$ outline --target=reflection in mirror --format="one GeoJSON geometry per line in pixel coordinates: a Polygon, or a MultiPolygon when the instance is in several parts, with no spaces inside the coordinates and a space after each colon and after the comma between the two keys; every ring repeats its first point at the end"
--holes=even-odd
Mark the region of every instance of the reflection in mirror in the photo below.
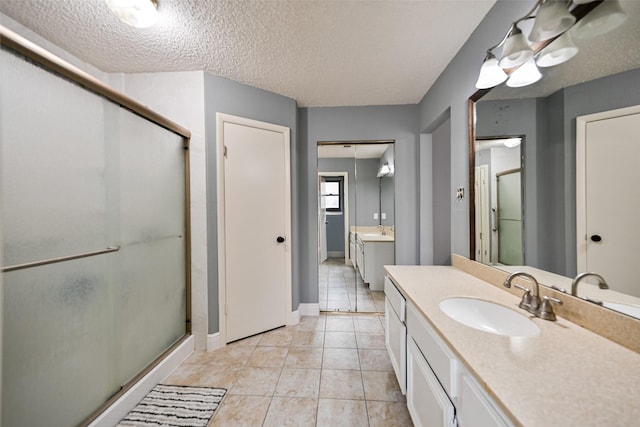
{"type": "Polygon", "coordinates": [[[472,184],[474,204],[471,208],[471,254],[476,260],[491,264],[510,272],[523,271],[531,273],[543,284],[570,292],[573,278],[586,271],[600,273],[608,282],[610,289],[600,289],[593,277],[586,278],[578,285],[577,296],[611,309],[640,318],[640,263],[640,248],[636,243],[625,249],[614,239],[615,233],[630,235],[635,243],[640,239],[640,229],[636,223],[616,214],[621,211],[630,212],[636,217],[640,208],[635,202],[640,199],[640,186],[621,184],[640,181],[637,153],[640,115],[640,96],[640,2],[623,0],[601,2],[568,32],[579,53],[566,62],[550,68],[541,67],[542,79],[536,83],[522,88],[512,88],[503,84],[489,91],[480,91],[472,97],[470,112],[475,115],[470,122],[470,183],[475,184],[482,176],[482,168],[489,153],[479,145],[488,138],[505,135],[520,135],[526,143],[521,145],[522,235],[503,239],[493,229],[498,227],[491,217],[494,200],[490,189],[485,196],[472,184]],[[598,114],[613,117],[623,116],[631,120],[630,138],[612,137],[619,127],[607,131],[606,146],[597,146],[580,140],[586,133],[593,135],[595,127],[588,124],[603,121],[598,114]],[[604,34],[588,33],[597,19],[607,14],[613,3],[625,12],[622,25],[604,34]],[[604,226],[591,227],[583,217],[595,217],[595,206],[602,206],[604,218],[622,231],[604,231],[604,226]],[[604,189],[596,190],[589,180],[603,182],[594,171],[604,169],[608,164],[613,168],[605,175],[622,174],[604,189]],[[500,258],[500,245],[522,248],[523,262],[500,258]],[[601,261],[595,261],[596,252],[608,246],[613,252],[601,261]],[[627,145],[623,148],[611,149],[613,140],[627,145]],[[592,163],[585,159],[584,152],[590,152],[592,163]],[[585,203],[587,193],[591,205],[585,203]]]}
{"type": "Polygon", "coordinates": [[[318,142],[318,175],[319,179],[318,206],[318,224],[319,302],[321,311],[384,312],[383,266],[395,263],[394,212],[394,170],[393,141],[339,141],[339,142],[318,142]]]}

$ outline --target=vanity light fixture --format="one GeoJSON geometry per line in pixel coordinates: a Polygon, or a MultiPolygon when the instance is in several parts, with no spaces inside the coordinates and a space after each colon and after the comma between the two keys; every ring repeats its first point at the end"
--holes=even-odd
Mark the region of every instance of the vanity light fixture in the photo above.
{"type": "Polygon", "coordinates": [[[516,147],[520,145],[522,139],[518,137],[515,137],[511,138],[505,138],[502,142],[504,146],[508,148],[512,148],[516,147]]]}
{"type": "Polygon", "coordinates": [[[391,173],[391,169],[388,163],[385,163],[380,169],[377,175],[378,178],[383,177],[391,173]]]}
{"type": "Polygon", "coordinates": [[[593,37],[611,30],[622,24],[626,16],[620,5],[619,0],[536,0],[532,9],[524,16],[512,23],[502,40],[497,44],[489,49],[481,67],[476,85],[477,89],[489,89],[507,81],[507,86],[520,87],[537,82],[542,76],[537,67],[551,67],[567,61],[578,53],[578,49],[573,43],[567,31],[573,28],[575,37],[593,37]],[[535,20],[527,39],[518,24],[529,19],[535,20]],[[501,56],[494,52],[501,47],[501,56]],[[495,66],[496,60],[504,75],[495,66]],[[532,59],[537,56],[537,61],[532,59]]]}
{"type": "Polygon", "coordinates": [[[536,42],[551,39],[565,32],[575,23],[576,19],[567,8],[567,3],[563,0],[542,0],[534,21],[533,27],[529,36],[529,41],[536,42]]]}
{"type": "Polygon", "coordinates": [[[555,40],[541,51],[536,60],[536,65],[540,67],[549,67],[561,64],[572,58],[577,54],[579,49],[574,43],[569,32],[566,32],[555,40]]]}
{"type": "Polygon", "coordinates": [[[502,57],[499,62],[499,66],[505,69],[517,67],[523,64],[533,57],[534,54],[529,45],[525,37],[516,22],[512,24],[511,28],[505,41],[502,53],[502,57]]]}
{"type": "Polygon", "coordinates": [[[106,0],[106,2],[111,11],[124,22],[132,26],[139,28],[147,28],[156,23],[158,17],[157,4],[157,0],[106,0]]]}
{"type": "Polygon", "coordinates": [[[540,80],[542,76],[536,65],[535,61],[532,57],[531,59],[521,66],[516,69],[510,76],[506,84],[510,87],[522,87],[527,86],[536,82],[540,80]]]}
{"type": "Polygon", "coordinates": [[[489,50],[481,67],[478,79],[475,85],[477,89],[486,89],[494,87],[504,82],[508,77],[504,70],[499,66],[498,61],[494,54],[489,50]]]}
{"type": "Polygon", "coordinates": [[[576,39],[586,39],[591,38],[605,34],[613,30],[623,24],[627,16],[618,0],[606,0],[599,5],[588,15],[578,23],[573,31],[576,39]]]}

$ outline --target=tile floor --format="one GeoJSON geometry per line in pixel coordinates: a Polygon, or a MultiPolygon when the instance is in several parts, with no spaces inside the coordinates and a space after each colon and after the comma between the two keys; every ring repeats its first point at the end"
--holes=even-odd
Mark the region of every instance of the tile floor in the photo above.
{"type": "Polygon", "coordinates": [[[357,312],[384,312],[384,291],[371,291],[368,286],[364,283],[351,264],[346,265],[343,258],[329,258],[319,266],[319,302],[321,311],[336,311],[355,312],[357,307],[357,312]]]}
{"type": "Polygon", "coordinates": [[[208,426],[343,426],[347,427],[366,426],[412,426],[405,399],[397,383],[384,343],[384,316],[375,314],[322,314],[318,316],[303,317],[298,325],[284,327],[236,342],[213,352],[196,351],[163,382],[168,384],[221,387],[229,390],[208,426]]]}

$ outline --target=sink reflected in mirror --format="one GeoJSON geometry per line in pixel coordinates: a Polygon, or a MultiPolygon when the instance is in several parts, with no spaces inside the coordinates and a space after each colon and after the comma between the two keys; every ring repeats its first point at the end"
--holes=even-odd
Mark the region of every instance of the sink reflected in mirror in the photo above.
{"type": "Polygon", "coordinates": [[[499,304],[484,300],[467,297],[456,297],[446,299],[440,302],[439,307],[445,314],[454,320],[469,327],[482,331],[498,335],[513,337],[532,337],[538,335],[540,331],[537,325],[526,316],[512,309],[499,304]]]}
{"type": "Polygon", "coordinates": [[[603,306],[605,307],[633,317],[640,318],[640,307],[638,306],[631,305],[613,302],[603,302],[603,306]]]}

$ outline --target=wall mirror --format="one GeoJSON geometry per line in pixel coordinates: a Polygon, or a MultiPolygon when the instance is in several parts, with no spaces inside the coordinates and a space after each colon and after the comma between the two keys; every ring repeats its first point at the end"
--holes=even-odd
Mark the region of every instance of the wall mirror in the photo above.
{"type": "Polygon", "coordinates": [[[625,13],[622,25],[604,34],[576,34],[577,24],[567,32],[578,50],[578,54],[565,63],[547,68],[539,67],[543,78],[530,86],[515,88],[503,84],[490,90],[480,90],[470,98],[470,253],[472,258],[508,271],[530,270],[543,284],[571,292],[572,278],[586,271],[596,271],[607,280],[610,289],[601,289],[593,279],[583,280],[573,294],[640,319],[639,245],[634,244],[627,248],[617,243],[613,234],[628,235],[636,243],[640,237],[640,226],[631,217],[638,215],[640,192],[639,134],[640,102],[640,1],[593,1],[594,7],[579,22],[607,14],[611,7],[621,8],[625,13]],[[609,119],[616,117],[632,120],[626,145],[615,145],[621,128],[609,119]],[[601,131],[603,140],[600,151],[592,149],[597,124],[606,121],[613,127],[601,131]],[[618,227],[616,231],[605,231],[605,225],[586,223],[597,216],[618,227]],[[604,179],[598,170],[607,171],[604,176],[616,176],[615,180],[595,193],[593,181],[603,186],[604,179]],[[597,258],[598,251],[609,248],[609,257],[597,258]],[[499,182],[506,176],[509,182],[506,188],[499,188],[499,182]],[[506,192],[509,206],[502,206],[505,199],[499,195],[506,192]],[[619,216],[620,211],[632,214],[619,216]]]}
{"type": "Polygon", "coordinates": [[[394,187],[394,140],[382,141],[330,141],[318,143],[318,226],[319,302],[321,311],[379,312],[384,312],[383,265],[395,264],[394,187]]]}

